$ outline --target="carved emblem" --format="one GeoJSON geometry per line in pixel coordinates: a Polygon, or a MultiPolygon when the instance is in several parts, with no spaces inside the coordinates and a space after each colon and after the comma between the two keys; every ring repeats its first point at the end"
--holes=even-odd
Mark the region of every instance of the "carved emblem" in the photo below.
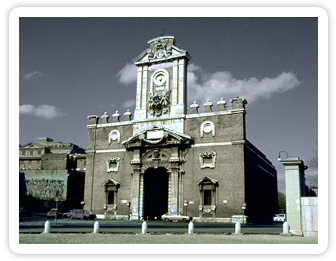
{"type": "Polygon", "coordinates": [[[215,168],[216,159],[217,153],[212,151],[210,152],[200,153],[199,156],[200,163],[200,167],[203,169],[204,168],[215,168]]]}
{"type": "Polygon", "coordinates": [[[109,158],[106,162],[107,172],[118,172],[120,163],[120,158],[118,157],[110,159],[109,158]]]}
{"type": "Polygon", "coordinates": [[[152,50],[148,52],[149,59],[150,58],[158,59],[165,58],[166,58],[172,55],[172,45],[166,45],[163,39],[158,39],[158,40],[154,42],[155,52],[152,51],[152,50]]]}
{"type": "Polygon", "coordinates": [[[147,101],[148,109],[148,113],[151,115],[156,116],[160,116],[168,113],[169,109],[169,107],[170,101],[169,103],[170,89],[163,94],[164,95],[155,94],[154,97],[151,93],[149,96],[148,103],[147,101]]]}

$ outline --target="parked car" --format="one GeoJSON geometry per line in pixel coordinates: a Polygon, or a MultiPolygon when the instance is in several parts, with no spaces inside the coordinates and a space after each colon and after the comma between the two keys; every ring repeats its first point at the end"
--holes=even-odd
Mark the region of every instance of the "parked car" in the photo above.
{"type": "Polygon", "coordinates": [[[274,218],[273,216],[273,221],[278,222],[285,222],[286,218],[286,215],[284,214],[275,214],[274,218]]]}
{"type": "Polygon", "coordinates": [[[185,222],[192,220],[192,218],[188,216],[181,215],[181,214],[177,212],[175,213],[168,213],[170,212],[163,214],[161,217],[162,220],[166,222],[178,221],[185,222]]]}
{"type": "Polygon", "coordinates": [[[22,217],[32,216],[33,215],[32,212],[22,207],[20,207],[19,210],[19,216],[22,217]]]}
{"type": "Polygon", "coordinates": [[[53,208],[52,209],[51,208],[47,214],[47,217],[51,218],[55,218],[57,214],[57,218],[62,218],[63,216],[63,211],[62,213],[59,209],[53,208]]]}
{"type": "Polygon", "coordinates": [[[89,211],[81,209],[76,209],[72,210],[68,211],[70,212],[66,212],[63,214],[63,218],[77,219],[81,219],[88,220],[88,219],[93,220],[96,218],[96,215],[89,212],[89,211]]]}

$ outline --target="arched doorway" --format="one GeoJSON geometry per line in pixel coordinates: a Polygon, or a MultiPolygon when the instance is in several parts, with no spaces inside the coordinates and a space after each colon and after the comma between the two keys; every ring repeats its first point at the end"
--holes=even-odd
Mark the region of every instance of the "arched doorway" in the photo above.
{"type": "Polygon", "coordinates": [[[144,175],[143,194],[143,217],[150,220],[161,219],[161,215],[168,212],[168,174],[166,168],[161,167],[157,168],[149,168],[145,171],[144,175]]]}

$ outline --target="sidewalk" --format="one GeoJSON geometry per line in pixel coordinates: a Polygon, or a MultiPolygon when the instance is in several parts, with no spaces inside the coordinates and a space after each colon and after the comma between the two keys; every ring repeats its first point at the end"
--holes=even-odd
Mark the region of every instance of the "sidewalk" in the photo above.
{"type": "Polygon", "coordinates": [[[46,234],[40,233],[42,234],[19,234],[19,244],[318,244],[318,237],[305,237],[291,236],[271,235],[249,234],[245,235],[225,234],[155,234],[94,234],[90,233],[80,234],[76,233],[76,234],[69,233],[69,234],[52,233],[46,234]]]}

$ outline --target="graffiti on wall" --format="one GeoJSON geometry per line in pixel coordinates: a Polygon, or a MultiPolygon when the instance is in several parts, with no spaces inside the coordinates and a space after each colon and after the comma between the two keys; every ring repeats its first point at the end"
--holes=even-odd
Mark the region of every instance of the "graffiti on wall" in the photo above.
{"type": "Polygon", "coordinates": [[[27,187],[27,195],[29,195],[39,199],[48,200],[53,200],[55,199],[54,192],[57,188],[58,189],[60,190],[60,196],[59,201],[63,201],[66,200],[66,185],[63,180],[38,179],[32,179],[26,181],[27,187]]]}

